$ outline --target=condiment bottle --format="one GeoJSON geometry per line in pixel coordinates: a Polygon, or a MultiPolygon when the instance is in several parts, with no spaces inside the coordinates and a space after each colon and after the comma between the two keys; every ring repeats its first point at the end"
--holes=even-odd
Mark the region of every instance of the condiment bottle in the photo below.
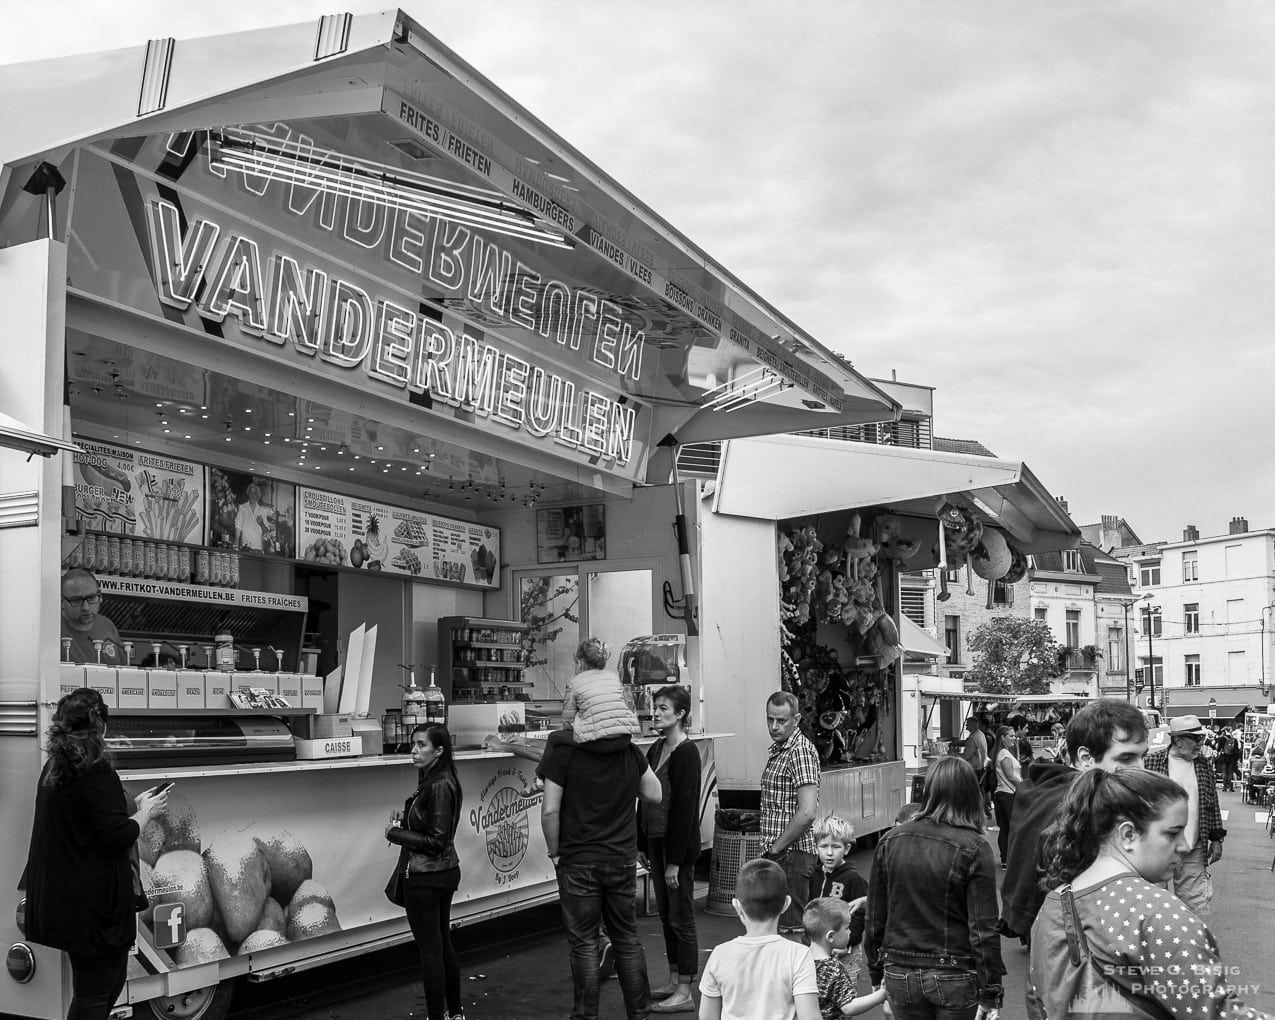
{"type": "Polygon", "coordinates": [[[405,729],[409,731],[416,725],[427,721],[426,693],[416,686],[412,665],[399,665],[407,671],[409,679],[408,684],[402,686],[405,692],[402,699],[402,714],[405,729]]]}
{"type": "Polygon", "coordinates": [[[224,632],[215,635],[215,666],[218,671],[234,671],[236,658],[232,634],[224,632]]]}
{"type": "Polygon", "coordinates": [[[433,725],[446,726],[447,720],[447,706],[444,694],[436,684],[436,667],[431,664],[430,673],[430,683],[423,693],[425,700],[425,715],[427,723],[433,725]]]}

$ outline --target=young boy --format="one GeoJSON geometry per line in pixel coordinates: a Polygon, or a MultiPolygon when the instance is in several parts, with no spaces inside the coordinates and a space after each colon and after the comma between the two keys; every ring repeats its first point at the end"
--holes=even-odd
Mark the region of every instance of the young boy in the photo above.
{"type": "Polygon", "coordinates": [[[803,921],[815,963],[819,1002],[822,1020],[834,1020],[838,1017],[861,1014],[886,1000],[884,987],[866,996],[857,997],[855,986],[833,956],[846,949],[851,929],[851,913],[845,901],[831,897],[822,897],[810,901],[803,915],[803,921]]]}
{"type": "MultiPolygon", "coordinates": [[[[812,894],[817,889],[817,896],[834,898],[847,903],[867,895],[867,882],[845,858],[854,841],[854,830],[850,822],[829,812],[813,822],[812,831],[817,843],[817,855],[821,864],[820,883],[817,887],[812,882],[812,894]]],[[[861,909],[850,916],[847,943],[840,951],[841,961],[852,988],[857,988],[862,965],[861,946],[865,924],[865,913],[861,909]]]]}
{"type": "Polygon", "coordinates": [[[700,979],[700,1020],[819,1020],[819,1000],[814,961],[809,948],[778,935],[778,919],[790,902],[783,870],[771,860],[754,859],[741,866],[732,903],[746,934],[714,947],[700,979]]]}

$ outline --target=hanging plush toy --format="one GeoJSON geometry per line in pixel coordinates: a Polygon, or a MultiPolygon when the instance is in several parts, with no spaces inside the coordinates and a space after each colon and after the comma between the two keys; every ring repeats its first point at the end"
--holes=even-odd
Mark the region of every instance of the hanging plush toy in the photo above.
{"type": "Polygon", "coordinates": [[[903,520],[895,515],[883,515],[876,520],[875,525],[876,540],[882,553],[887,559],[901,562],[910,559],[919,549],[921,541],[903,537],[903,520]]]}
{"type": "Polygon", "coordinates": [[[860,537],[859,532],[861,524],[860,515],[856,512],[851,518],[847,536],[843,544],[843,548],[845,555],[845,569],[847,576],[854,580],[859,579],[861,566],[866,561],[870,561],[877,551],[877,545],[870,538],[860,537]]]}
{"type": "Polygon", "coordinates": [[[969,564],[975,573],[988,582],[987,609],[992,609],[994,602],[994,588],[996,581],[1006,576],[1012,564],[1012,555],[1005,539],[999,531],[989,528],[984,528],[982,536],[982,540],[969,557],[969,564]]]}
{"type": "MultiPolygon", "coordinates": [[[[983,527],[981,521],[970,511],[949,502],[943,504],[939,511],[938,518],[942,527],[945,558],[948,570],[957,570],[962,566],[966,566],[967,592],[971,597],[974,593],[968,559],[969,555],[979,543],[982,537],[983,527]]],[[[940,572],[941,591],[937,601],[947,601],[950,597],[945,572],[940,572]]],[[[939,551],[935,548],[936,557],[939,551]]]]}

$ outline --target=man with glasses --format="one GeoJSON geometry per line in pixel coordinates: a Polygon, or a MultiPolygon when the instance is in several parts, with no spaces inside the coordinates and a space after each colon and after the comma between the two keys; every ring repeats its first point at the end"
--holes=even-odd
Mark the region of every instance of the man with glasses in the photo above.
{"type": "Polygon", "coordinates": [[[1188,796],[1187,825],[1181,836],[1192,849],[1176,863],[1173,873],[1173,892],[1198,915],[1204,918],[1210,911],[1212,886],[1209,868],[1221,858],[1226,834],[1218,802],[1215,774],[1211,765],[1200,753],[1206,735],[1198,716],[1185,715],[1170,720],[1169,731],[1170,743],[1168,748],[1146,754],[1145,769],[1168,776],[1185,789],[1188,796]]]}
{"type": "Polygon", "coordinates": [[[101,596],[97,578],[84,568],[71,568],[61,578],[61,603],[63,650],[68,637],[71,641],[69,658],[64,652],[61,659],[73,662],[117,666],[125,666],[125,658],[118,632],[112,621],[100,614],[101,596]],[[100,659],[94,645],[95,640],[101,641],[100,659]]]}

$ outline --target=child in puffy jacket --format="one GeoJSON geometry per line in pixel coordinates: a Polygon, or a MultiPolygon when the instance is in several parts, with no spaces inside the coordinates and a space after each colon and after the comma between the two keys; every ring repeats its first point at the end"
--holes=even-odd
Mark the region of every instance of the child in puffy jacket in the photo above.
{"type": "MultiPolygon", "coordinates": [[[[610,654],[608,645],[593,637],[581,641],[576,650],[575,661],[579,672],[567,682],[562,713],[564,729],[552,732],[546,741],[505,741],[490,735],[485,742],[487,749],[504,751],[539,762],[561,744],[585,745],[596,753],[625,751],[640,728],[635,712],[626,701],[618,674],[605,668],[610,654]]],[[[523,791],[523,796],[531,796],[543,790],[543,772],[538,763],[535,781],[523,791]]]]}

